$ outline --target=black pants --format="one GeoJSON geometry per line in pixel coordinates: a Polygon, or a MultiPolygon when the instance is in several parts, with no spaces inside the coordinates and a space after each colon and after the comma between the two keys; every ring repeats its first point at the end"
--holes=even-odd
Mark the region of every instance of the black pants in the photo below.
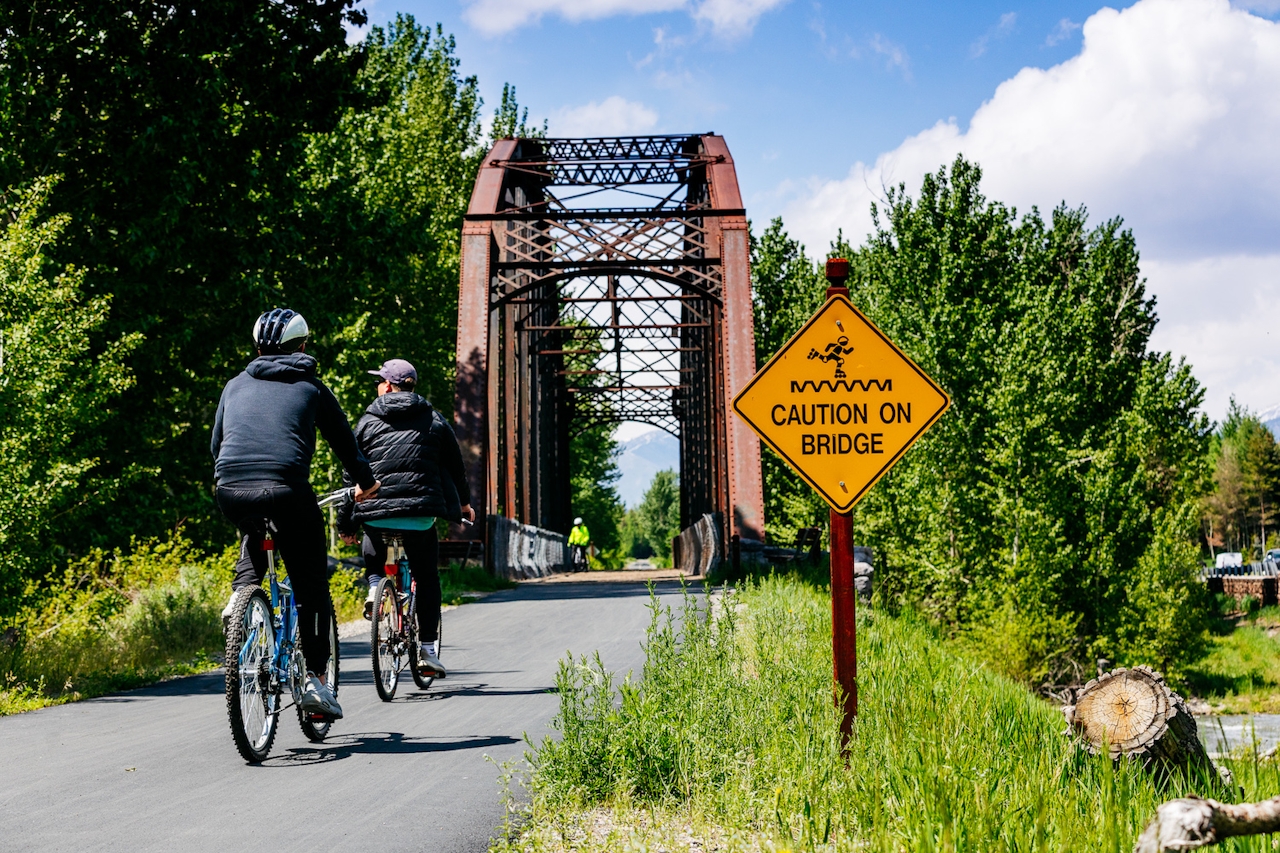
{"type": "Polygon", "coordinates": [[[287,568],[298,612],[301,645],[308,671],[323,673],[330,657],[329,622],[332,606],[328,581],[328,569],[323,517],[311,487],[263,483],[217,487],[217,501],[220,509],[242,534],[241,553],[236,565],[233,589],[249,586],[260,586],[267,571],[267,554],[262,548],[263,532],[261,520],[269,517],[277,527],[276,546],[287,568]]]}
{"type": "Polygon", "coordinates": [[[437,638],[437,628],[441,615],[442,597],[438,569],[438,538],[434,528],[425,531],[413,530],[396,531],[365,526],[362,547],[367,577],[371,584],[384,576],[387,551],[386,537],[390,534],[400,536],[409,562],[410,573],[416,585],[417,597],[417,617],[420,642],[434,642],[437,638]]]}

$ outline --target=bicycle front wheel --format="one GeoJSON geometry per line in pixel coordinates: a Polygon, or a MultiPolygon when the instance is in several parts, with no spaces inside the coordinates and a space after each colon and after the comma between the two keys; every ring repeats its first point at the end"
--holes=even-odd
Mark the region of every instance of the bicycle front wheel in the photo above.
{"type": "MultiPolygon", "coordinates": [[[[303,734],[312,742],[323,742],[334,720],[325,716],[305,711],[298,705],[298,717],[303,734]]],[[[329,638],[331,653],[326,669],[326,682],[336,699],[339,686],[339,650],[337,616],[331,611],[329,638]]]]}
{"type": "Polygon", "coordinates": [[[261,588],[245,587],[235,593],[226,639],[225,660],[225,693],[229,720],[234,742],[241,756],[249,763],[258,764],[267,757],[274,740],[279,712],[279,694],[273,685],[272,670],[276,648],[276,640],[270,603],[261,588]]]}
{"type": "Polygon", "coordinates": [[[405,645],[401,630],[402,620],[395,584],[387,577],[380,581],[377,589],[372,617],[371,636],[371,655],[375,686],[380,699],[391,702],[397,689],[399,674],[404,665],[405,655],[405,645]]]}

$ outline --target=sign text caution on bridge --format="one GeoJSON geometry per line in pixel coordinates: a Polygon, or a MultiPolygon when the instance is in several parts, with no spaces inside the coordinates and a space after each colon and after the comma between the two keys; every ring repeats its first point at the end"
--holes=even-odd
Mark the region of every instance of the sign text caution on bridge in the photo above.
{"type": "Polygon", "coordinates": [[[847,513],[870,488],[950,406],[949,396],[843,295],[833,295],[733,399],[734,410],[838,512],[847,513]]]}

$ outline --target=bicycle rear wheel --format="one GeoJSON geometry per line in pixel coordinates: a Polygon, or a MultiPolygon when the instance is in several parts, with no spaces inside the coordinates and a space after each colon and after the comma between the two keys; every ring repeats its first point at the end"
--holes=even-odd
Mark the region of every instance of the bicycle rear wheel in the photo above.
{"type": "Polygon", "coordinates": [[[375,597],[375,603],[372,615],[371,638],[371,655],[375,686],[380,699],[391,702],[397,689],[399,674],[405,663],[404,639],[401,629],[403,622],[397,597],[395,584],[388,578],[384,578],[379,583],[375,597]]]}
{"type": "MultiPolygon", "coordinates": [[[[300,725],[303,733],[312,742],[323,742],[334,720],[322,715],[306,712],[299,706],[297,710],[300,725]]],[[[326,682],[335,698],[337,697],[339,685],[339,647],[336,615],[331,612],[329,637],[331,653],[326,669],[326,682]]]]}
{"type": "Polygon", "coordinates": [[[225,693],[230,726],[237,750],[247,762],[257,764],[267,757],[275,737],[279,712],[279,693],[273,686],[272,669],[276,648],[276,639],[270,602],[260,588],[245,587],[235,593],[226,639],[225,662],[225,693]]]}

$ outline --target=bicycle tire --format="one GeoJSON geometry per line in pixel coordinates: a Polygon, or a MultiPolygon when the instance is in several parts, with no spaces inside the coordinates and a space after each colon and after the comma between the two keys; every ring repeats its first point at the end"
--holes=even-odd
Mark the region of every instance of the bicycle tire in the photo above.
{"type": "Polygon", "coordinates": [[[394,583],[388,578],[383,578],[378,584],[372,616],[371,633],[371,653],[374,682],[379,698],[386,702],[393,700],[398,684],[399,673],[403,666],[402,651],[397,648],[403,644],[400,628],[402,621],[394,583]]]}
{"type": "MultiPolygon", "coordinates": [[[[417,687],[424,690],[429,689],[435,681],[435,676],[426,677],[420,674],[418,667],[418,654],[420,635],[417,627],[416,610],[416,599],[411,606],[411,612],[409,617],[411,624],[410,667],[414,681],[417,687]]],[[[437,657],[442,649],[442,618],[437,623],[437,657]]]]}
{"type": "MultiPolygon", "coordinates": [[[[307,713],[299,706],[297,710],[299,722],[302,731],[309,741],[316,743],[323,742],[335,720],[320,715],[307,713]]],[[[339,687],[339,652],[338,629],[336,615],[331,610],[330,629],[330,638],[331,654],[326,670],[326,682],[336,700],[339,687]]]]}
{"type": "Polygon", "coordinates": [[[225,692],[229,722],[236,748],[247,763],[256,764],[262,762],[269,754],[275,738],[279,713],[279,693],[270,688],[270,668],[275,655],[276,641],[272,610],[268,599],[260,588],[245,587],[235,593],[226,637],[225,660],[225,692]]]}

